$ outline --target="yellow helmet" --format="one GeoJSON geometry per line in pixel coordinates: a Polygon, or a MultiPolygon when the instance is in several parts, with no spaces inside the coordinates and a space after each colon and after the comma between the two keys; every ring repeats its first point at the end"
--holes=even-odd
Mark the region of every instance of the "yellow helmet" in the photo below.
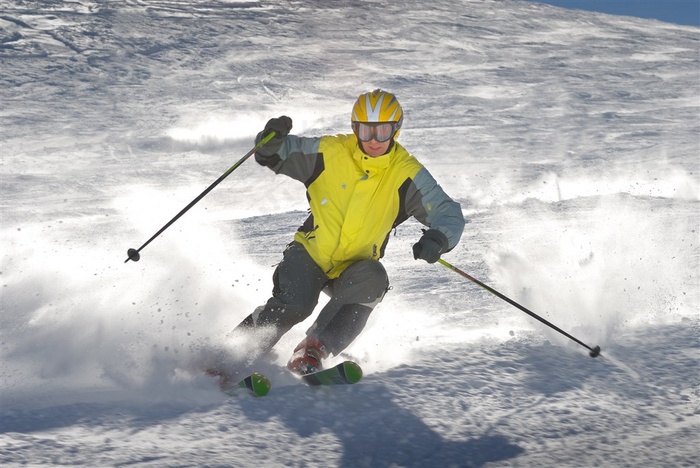
{"type": "Polygon", "coordinates": [[[352,111],[351,122],[375,123],[382,122],[390,122],[394,123],[395,131],[400,130],[403,119],[403,113],[402,108],[397,99],[392,93],[377,89],[371,92],[361,94],[355,103],[352,111]]]}

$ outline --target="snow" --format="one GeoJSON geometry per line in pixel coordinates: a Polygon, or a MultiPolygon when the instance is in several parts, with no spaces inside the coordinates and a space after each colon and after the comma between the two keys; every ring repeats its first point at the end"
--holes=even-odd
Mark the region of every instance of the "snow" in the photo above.
{"type": "Polygon", "coordinates": [[[0,0],[0,132],[2,212],[0,462],[5,466],[561,466],[698,466],[700,462],[700,32],[699,28],[502,0],[371,2],[153,0],[45,2],[0,0]],[[462,205],[468,221],[462,243],[444,258],[603,353],[592,360],[585,349],[440,265],[413,261],[410,250],[422,227],[411,220],[395,231],[384,259],[393,287],[347,355],[360,361],[366,374],[361,384],[346,387],[306,388],[280,369],[309,323],[298,325],[275,347],[272,362],[259,364],[274,383],[267,398],[227,397],[192,367],[218,346],[234,347],[225,334],[270,295],[272,270],[307,210],[302,185],[247,162],[143,251],[141,261],[125,263],[127,249],[141,245],[246,152],[268,118],[286,113],[294,119],[294,133],[308,135],[349,131],[349,109],[358,94],[380,86],[397,94],[407,113],[400,140],[462,205]]]}

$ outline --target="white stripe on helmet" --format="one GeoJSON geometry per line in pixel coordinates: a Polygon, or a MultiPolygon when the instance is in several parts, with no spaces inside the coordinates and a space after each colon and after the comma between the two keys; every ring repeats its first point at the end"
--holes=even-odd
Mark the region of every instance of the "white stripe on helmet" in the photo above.
{"type": "Polygon", "coordinates": [[[365,101],[365,105],[367,112],[367,122],[378,122],[380,117],[380,113],[383,100],[385,95],[382,94],[377,102],[376,106],[373,109],[371,105],[370,94],[368,93],[365,98],[366,102],[365,101]]]}

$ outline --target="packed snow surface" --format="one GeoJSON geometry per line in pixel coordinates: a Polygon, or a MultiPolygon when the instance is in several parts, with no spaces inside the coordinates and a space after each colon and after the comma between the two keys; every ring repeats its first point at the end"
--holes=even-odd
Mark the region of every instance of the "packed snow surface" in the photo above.
{"type": "Polygon", "coordinates": [[[4,0],[0,1],[1,311],[0,463],[4,466],[338,466],[342,467],[513,466],[699,466],[700,458],[700,28],[502,0],[369,1],[101,0],[54,1],[4,0]],[[125,263],[127,248],[137,248],[253,147],[253,138],[271,116],[289,115],[299,136],[349,132],[350,107],[358,94],[379,87],[396,93],[406,112],[400,142],[421,160],[450,195],[461,203],[468,222],[461,244],[443,257],[592,347],[600,344],[602,356],[591,360],[587,350],[439,264],[414,261],[410,252],[422,226],[411,220],[395,230],[384,261],[393,286],[366,329],[345,353],[363,366],[366,378],[355,386],[308,388],[280,369],[310,323],[293,328],[259,367],[274,383],[267,398],[222,395],[213,379],[195,371],[197,362],[217,348],[236,348],[225,335],[271,293],[273,267],[307,213],[304,186],[248,161],[141,252],[141,261],[125,263]]]}

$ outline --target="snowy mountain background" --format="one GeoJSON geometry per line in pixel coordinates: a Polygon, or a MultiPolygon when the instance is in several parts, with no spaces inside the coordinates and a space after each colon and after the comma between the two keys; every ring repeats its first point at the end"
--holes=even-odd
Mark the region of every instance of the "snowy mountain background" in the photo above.
{"type": "Polygon", "coordinates": [[[699,466],[700,453],[700,28],[503,0],[374,2],[186,0],[48,1],[0,1],[0,135],[2,212],[0,462],[5,466],[488,466],[699,466]],[[218,346],[228,346],[225,334],[270,294],[272,271],[306,211],[303,185],[247,162],[145,250],[139,263],[124,263],[127,248],[137,248],[252,147],[254,136],[270,117],[286,114],[294,119],[294,134],[348,133],[350,108],[358,94],[379,87],[397,93],[406,114],[400,141],[425,164],[448,193],[461,203],[468,222],[462,243],[444,258],[589,344],[603,347],[599,358],[440,265],[413,261],[410,247],[421,234],[418,222],[405,222],[391,239],[384,262],[393,287],[347,354],[363,364],[364,381],[349,387],[307,388],[280,369],[309,323],[298,326],[276,346],[272,362],[262,365],[274,383],[267,398],[222,396],[213,380],[192,371],[193,363],[218,346]]]}

